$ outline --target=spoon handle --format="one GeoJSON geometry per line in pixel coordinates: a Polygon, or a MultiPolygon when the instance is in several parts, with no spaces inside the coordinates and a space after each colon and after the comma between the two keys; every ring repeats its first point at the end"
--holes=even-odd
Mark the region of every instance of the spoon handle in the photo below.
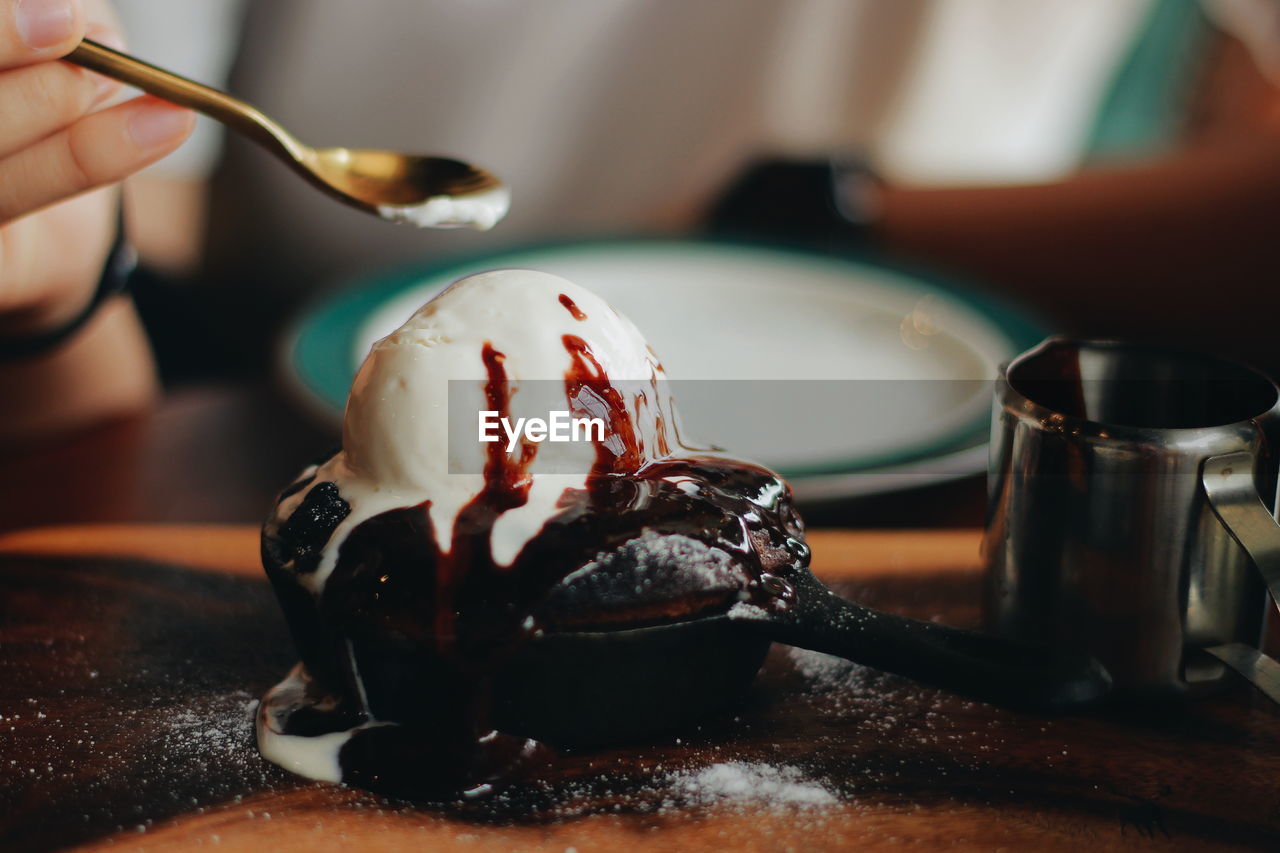
{"type": "Polygon", "coordinates": [[[806,571],[787,578],[795,590],[792,609],[768,615],[769,635],[777,641],[829,654],[994,704],[1041,711],[1068,711],[1095,703],[1110,691],[1111,677],[1095,659],[1087,656],[1071,656],[977,632],[880,612],[845,600],[826,588],[806,571]]]}
{"type": "Polygon", "coordinates": [[[86,38],[66,57],[67,61],[130,85],[166,100],[198,111],[227,125],[253,139],[274,152],[295,160],[304,158],[308,150],[283,128],[252,106],[227,94],[160,68],[86,38]]]}

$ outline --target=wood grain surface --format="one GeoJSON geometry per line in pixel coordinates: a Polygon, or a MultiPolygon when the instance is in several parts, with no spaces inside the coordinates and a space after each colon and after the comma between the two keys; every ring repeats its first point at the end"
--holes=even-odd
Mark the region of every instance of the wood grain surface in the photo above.
{"type": "MultiPolygon", "coordinates": [[[[829,658],[776,645],[750,696],[736,713],[652,742],[566,757],[540,781],[482,802],[426,805],[390,801],[355,790],[303,781],[263,761],[255,750],[249,716],[254,702],[293,662],[293,652],[256,558],[256,531],[247,527],[137,525],[47,528],[0,535],[0,850],[49,850],[81,845],[96,849],[363,850],[798,850],[918,848],[1064,850],[1280,850],[1280,713],[1245,685],[1191,705],[1121,709],[1075,718],[1036,717],[971,702],[829,658]]],[[[976,624],[979,592],[976,531],[821,532],[814,533],[815,570],[843,594],[885,609],[957,624],[976,624]]]]}

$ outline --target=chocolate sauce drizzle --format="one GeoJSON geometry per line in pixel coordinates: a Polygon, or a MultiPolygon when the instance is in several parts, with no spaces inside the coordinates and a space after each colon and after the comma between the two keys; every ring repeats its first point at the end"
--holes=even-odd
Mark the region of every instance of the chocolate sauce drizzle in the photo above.
{"type": "MultiPolygon", "coordinates": [[[[547,633],[613,630],[674,622],[722,612],[744,599],[765,606],[786,606],[768,582],[779,566],[807,566],[809,555],[787,485],[776,475],[756,465],[721,457],[662,458],[648,463],[635,416],[583,338],[565,334],[562,342],[571,359],[564,390],[575,414],[604,418],[608,426],[583,489],[565,490],[557,512],[508,567],[495,563],[490,542],[493,525],[503,513],[527,503],[536,446],[527,442],[511,455],[500,442],[487,445],[483,489],[458,513],[444,552],[428,515],[429,502],[384,512],[357,525],[341,546],[334,569],[317,599],[298,584],[296,557],[314,553],[314,524],[303,537],[288,536],[296,517],[264,526],[264,559],[302,658],[330,710],[300,709],[291,716],[285,733],[314,734],[351,728],[352,720],[391,723],[357,730],[339,754],[344,782],[420,800],[480,793],[529,773],[555,758],[552,750],[530,738],[537,732],[497,731],[493,696],[507,668],[519,665],[521,651],[547,633]]],[[[482,354],[488,377],[484,390],[489,408],[509,417],[511,391],[502,354],[486,342],[482,354]]],[[[346,516],[309,507],[308,520],[346,516]]],[[[659,419],[658,452],[669,454],[663,421],[659,419]]],[[[661,409],[655,373],[652,404],[661,409]]]]}
{"type": "Polygon", "coordinates": [[[579,309],[575,302],[566,294],[560,294],[558,298],[560,303],[565,307],[576,320],[583,321],[587,320],[587,315],[579,309]]]}

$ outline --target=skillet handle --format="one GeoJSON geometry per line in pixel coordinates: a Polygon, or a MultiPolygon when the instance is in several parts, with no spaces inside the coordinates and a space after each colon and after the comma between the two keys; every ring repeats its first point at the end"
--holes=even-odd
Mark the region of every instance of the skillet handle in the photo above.
{"type": "Polygon", "coordinates": [[[753,618],[776,641],[845,658],[854,662],[994,704],[1029,710],[1056,712],[1077,710],[1100,702],[1111,690],[1111,677],[1097,660],[1085,655],[1073,656],[980,633],[889,614],[847,601],[826,588],[807,571],[797,572],[786,578],[795,590],[791,609],[753,618]]]}

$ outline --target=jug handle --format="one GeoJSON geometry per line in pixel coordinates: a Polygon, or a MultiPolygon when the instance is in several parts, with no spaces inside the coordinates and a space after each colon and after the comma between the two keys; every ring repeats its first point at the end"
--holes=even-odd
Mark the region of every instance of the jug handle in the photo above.
{"type": "MultiPolygon", "coordinates": [[[[1211,509],[1230,535],[1245,552],[1259,572],[1275,606],[1280,610],[1280,526],[1259,495],[1254,479],[1254,455],[1243,451],[1207,458],[1203,464],[1201,479],[1211,509]]],[[[1228,643],[1205,649],[1236,671],[1273,700],[1280,703],[1280,663],[1261,652],[1240,643],[1228,643]]]]}

